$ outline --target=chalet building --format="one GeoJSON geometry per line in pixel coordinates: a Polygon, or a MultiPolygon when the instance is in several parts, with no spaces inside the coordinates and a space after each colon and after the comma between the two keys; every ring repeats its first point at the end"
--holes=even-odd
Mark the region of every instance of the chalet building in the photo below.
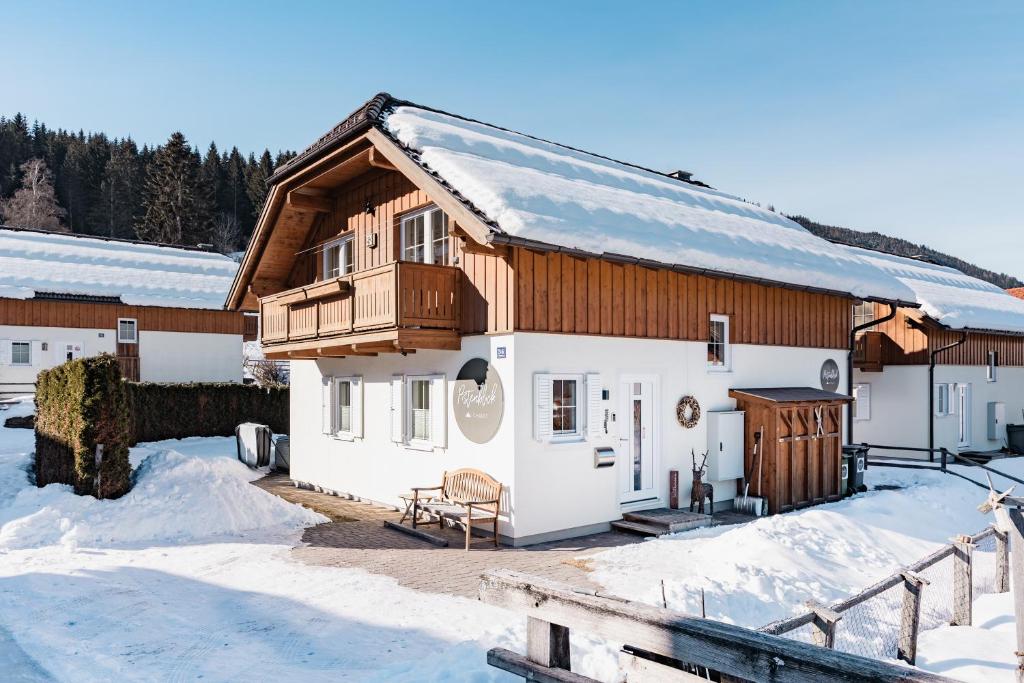
{"type": "Polygon", "coordinates": [[[32,393],[38,372],[74,358],[109,353],[117,355],[124,375],[133,380],[168,382],[201,381],[241,382],[243,333],[246,323],[242,313],[224,310],[224,300],[239,264],[226,257],[197,249],[4,227],[0,229],[0,395],[32,393]]]}
{"type": "Polygon", "coordinates": [[[708,453],[716,507],[730,506],[758,433],[767,447],[760,488],[774,512],[838,497],[840,452],[853,302],[863,299],[914,307],[912,290],[859,255],[819,239],[781,215],[710,188],[682,173],[664,174],[382,95],[376,96],[273,175],[266,204],[229,296],[228,308],[259,306],[264,354],[292,361],[291,475],[296,482],[396,505],[409,487],[437,485],[444,472],[467,466],[485,471],[505,485],[499,534],[516,545],[605,529],[626,512],[669,505],[671,470],[680,472],[682,505],[689,501],[692,454],[708,453]]]}
{"type": "Polygon", "coordinates": [[[854,441],[893,446],[980,452],[996,450],[1007,445],[1007,424],[1024,424],[1024,301],[991,284],[946,267],[883,253],[855,250],[914,290],[919,310],[869,303],[856,306],[854,316],[857,338],[854,375],[856,400],[852,423],[854,441]]]}

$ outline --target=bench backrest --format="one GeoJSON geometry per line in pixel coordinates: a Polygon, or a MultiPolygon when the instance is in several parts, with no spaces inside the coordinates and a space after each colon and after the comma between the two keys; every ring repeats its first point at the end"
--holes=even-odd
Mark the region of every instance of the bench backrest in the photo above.
{"type": "Polygon", "coordinates": [[[442,497],[455,502],[500,500],[502,484],[482,471],[470,468],[463,468],[444,473],[442,485],[442,497]]]}

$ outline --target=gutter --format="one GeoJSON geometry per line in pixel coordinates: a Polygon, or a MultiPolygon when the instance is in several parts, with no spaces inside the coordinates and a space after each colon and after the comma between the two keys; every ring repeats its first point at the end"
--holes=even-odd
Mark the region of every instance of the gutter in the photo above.
{"type": "MultiPolygon", "coordinates": [[[[847,363],[847,394],[853,397],[853,374],[854,372],[853,361],[857,333],[874,326],[891,320],[895,317],[900,306],[898,303],[888,303],[890,309],[888,314],[880,318],[862,324],[854,327],[850,330],[847,363]]],[[[847,411],[847,444],[854,444],[853,421],[853,411],[851,403],[847,411]]]]}
{"type": "Polygon", "coordinates": [[[935,424],[934,405],[935,391],[934,374],[938,355],[942,353],[962,345],[966,342],[969,333],[962,332],[959,340],[934,350],[930,352],[930,358],[928,378],[928,390],[929,400],[927,408],[928,410],[929,440],[928,444],[929,452],[929,460],[934,461],[935,424]]]}

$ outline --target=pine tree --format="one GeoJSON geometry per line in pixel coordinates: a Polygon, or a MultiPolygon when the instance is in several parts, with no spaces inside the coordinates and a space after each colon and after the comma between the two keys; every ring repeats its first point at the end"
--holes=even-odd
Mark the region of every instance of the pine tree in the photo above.
{"type": "Polygon", "coordinates": [[[139,160],[139,152],[133,140],[128,139],[113,142],[110,157],[105,168],[102,184],[103,202],[103,215],[106,234],[112,237],[131,237],[135,235],[135,226],[140,216],[142,189],[142,172],[139,160]]]}
{"type": "Polygon", "coordinates": [[[269,151],[265,149],[258,162],[250,154],[247,181],[247,190],[252,206],[253,222],[257,221],[267,195],[267,180],[272,175],[274,168],[273,161],[269,151]]]}
{"type": "Polygon", "coordinates": [[[247,174],[245,161],[236,146],[231,151],[224,160],[225,178],[225,198],[220,211],[229,214],[239,226],[242,233],[246,239],[251,232],[253,224],[252,207],[246,187],[246,180],[247,174]]]}
{"type": "Polygon", "coordinates": [[[7,225],[18,227],[66,231],[62,226],[60,220],[65,214],[64,210],[58,205],[52,181],[52,175],[42,159],[33,159],[21,165],[22,185],[10,199],[0,201],[0,214],[7,225]]]}
{"type": "Polygon", "coordinates": [[[174,132],[164,146],[157,149],[147,173],[145,185],[144,216],[136,225],[136,233],[140,239],[173,244],[196,244],[208,234],[210,215],[199,183],[200,167],[197,155],[192,152],[182,132],[174,132]]]}

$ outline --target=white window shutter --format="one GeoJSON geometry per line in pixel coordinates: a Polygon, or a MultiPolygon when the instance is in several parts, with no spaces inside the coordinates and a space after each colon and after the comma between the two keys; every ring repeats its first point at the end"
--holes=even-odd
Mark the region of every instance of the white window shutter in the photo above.
{"type": "Polygon", "coordinates": [[[431,425],[430,432],[432,444],[436,447],[447,448],[447,400],[446,377],[442,376],[432,377],[430,381],[430,409],[431,425]]]}
{"type": "Polygon", "coordinates": [[[534,379],[535,387],[534,391],[535,397],[534,435],[536,440],[542,442],[549,441],[552,437],[553,432],[552,417],[553,406],[552,387],[552,377],[547,374],[535,374],[534,379]]]}
{"type": "Polygon", "coordinates": [[[391,381],[391,439],[393,442],[400,443],[404,442],[405,413],[404,408],[405,379],[403,375],[394,375],[391,381]]]}
{"type": "Polygon", "coordinates": [[[587,438],[591,440],[600,438],[604,435],[603,422],[602,388],[599,373],[588,373],[585,378],[586,388],[586,430],[587,438]]]}
{"type": "Polygon", "coordinates": [[[0,342],[0,365],[8,365],[12,362],[11,349],[12,345],[10,340],[6,339],[2,339],[0,342]]]}
{"type": "Polygon", "coordinates": [[[946,414],[951,415],[959,414],[959,398],[957,388],[957,384],[953,383],[947,384],[947,393],[946,414]]]}
{"type": "Polygon", "coordinates": [[[335,384],[332,376],[322,376],[322,434],[334,434],[335,397],[335,384]]]}
{"type": "Polygon", "coordinates": [[[854,419],[859,420],[871,420],[871,387],[867,384],[856,385],[854,392],[854,397],[855,401],[854,406],[854,419]]]}
{"type": "Polygon", "coordinates": [[[351,385],[350,395],[351,407],[351,426],[353,436],[359,438],[363,437],[363,384],[362,377],[354,377],[350,379],[351,385]]]}

